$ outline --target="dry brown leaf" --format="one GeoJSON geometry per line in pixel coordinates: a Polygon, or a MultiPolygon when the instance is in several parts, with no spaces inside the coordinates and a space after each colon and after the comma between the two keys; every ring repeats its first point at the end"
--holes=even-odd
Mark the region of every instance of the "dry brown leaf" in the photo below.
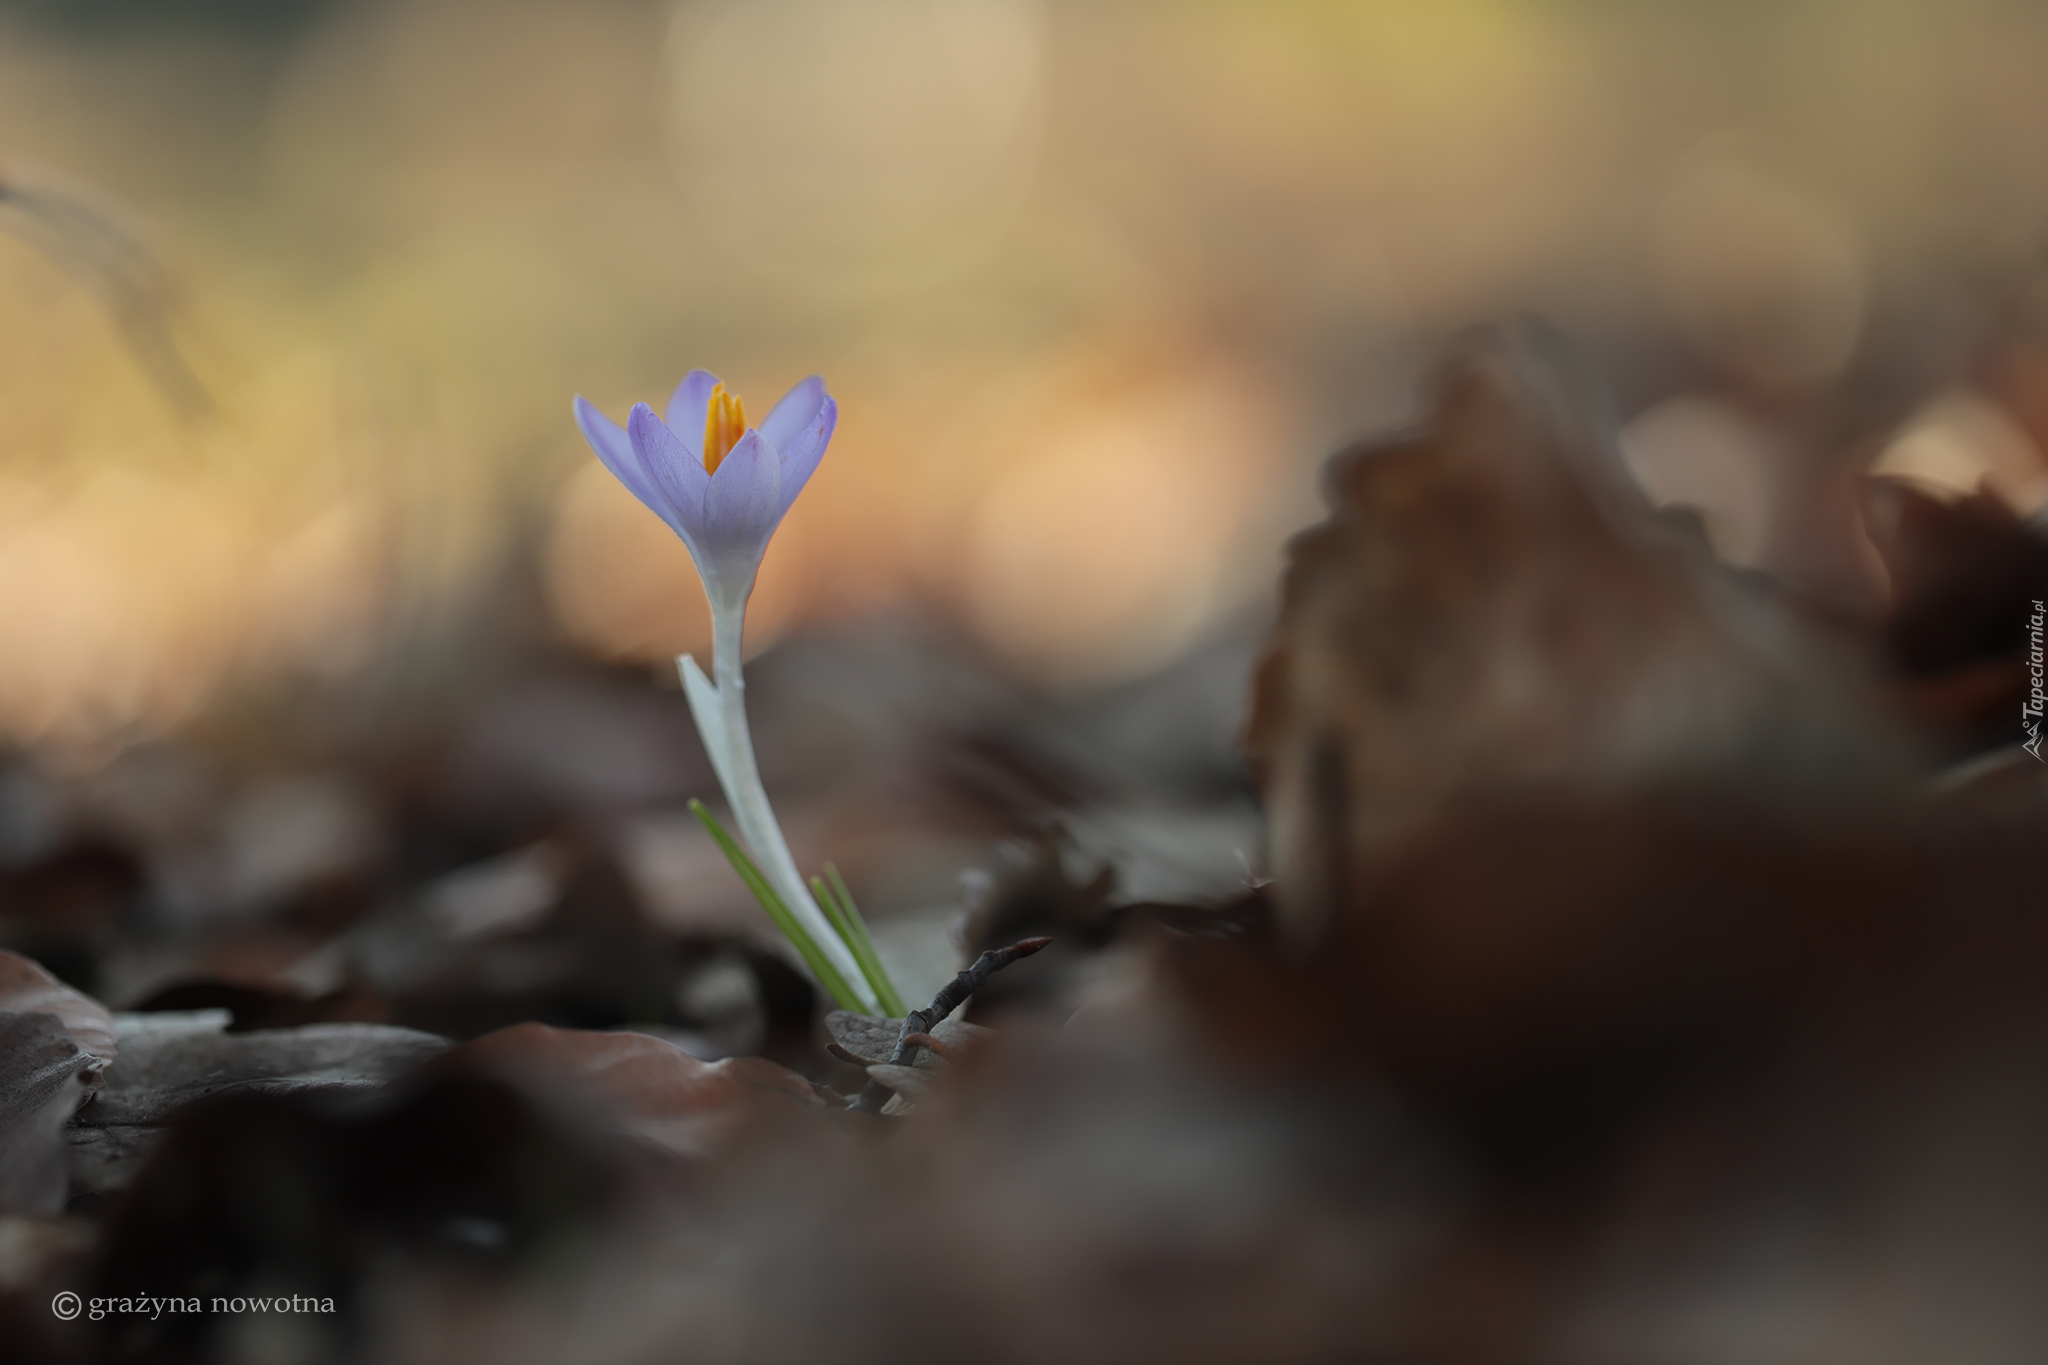
{"type": "Polygon", "coordinates": [[[64,1127],[92,1095],[116,1051],[112,1017],[100,1003],[66,986],[31,959],[0,950],[0,1208],[50,1213],[62,1207],[68,1191],[64,1127]]]}
{"type": "Polygon", "coordinates": [[[85,1059],[53,1014],[0,1013],[0,1208],[17,1211],[52,1212],[62,1207],[67,1191],[64,1126],[89,1095],[81,1080],[85,1059]]]}
{"type": "Polygon", "coordinates": [[[1543,337],[1504,333],[1475,339],[1444,368],[1433,415],[1421,434],[1340,455],[1329,473],[1330,517],[1295,542],[1274,643],[1258,675],[1247,740],[1270,810],[1277,898],[1285,930],[1307,941],[1369,898],[1368,887],[1440,813],[1461,800],[1501,793],[1616,793],[1677,787],[1812,790],[1814,775],[1848,789],[1872,784],[1872,706],[1766,593],[1715,562],[1703,543],[1655,515],[1615,459],[1612,437],[1543,337]]]}
{"type": "Polygon", "coordinates": [[[110,1012],[98,1001],[63,984],[39,964],[16,953],[0,950],[0,1011],[28,1014],[43,1013],[55,1015],[80,1052],[94,1059],[88,1084],[97,1084],[98,1073],[113,1060],[117,1049],[114,1023],[110,1012]]]}
{"type": "Polygon", "coordinates": [[[180,1109],[206,1097],[229,1091],[304,1092],[364,1092],[401,1076],[451,1047],[447,1039],[413,1030],[375,1024],[335,1023],[225,1034],[225,1010],[184,1013],[126,1014],[118,1021],[123,1046],[96,1101],[80,1114],[67,1133],[72,1180],[81,1189],[102,1193],[129,1185],[180,1109]]]}
{"type": "Polygon", "coordinates": [[[635,1033],[605,1033],[556,1028],[531,1022],[502,1029],[472,1041],[448,1055],[449,1064],[476,1067],[529,1086],[596,1101],[630,1134],[681,1155],[702,1156],[720,1149],[735,1130],[760,1113],[824,1107],[826,1093],[789,1069],[756,1056],[705,1062],[663,1040],[635,1033]]]}

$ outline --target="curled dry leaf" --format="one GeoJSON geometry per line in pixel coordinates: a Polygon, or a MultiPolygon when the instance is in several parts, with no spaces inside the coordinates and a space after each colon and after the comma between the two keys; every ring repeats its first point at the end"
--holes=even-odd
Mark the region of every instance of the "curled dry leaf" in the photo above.
{"type": "Polygon", "coordinates": [[[100,1003],[66,986],[32,960],[0,950],[0,1208],[47,1212],[61,1208],[68,1190],[63,1127],[99,1086],[104,1070],[116,1052],[112,1017],[100,1003]]]}
{"type": "Polygon", "coordinates": [[[474,1068],[563,1097],[594,1101],[628,1134],[682,1156],[704,1156],[721,1149],[734,1132],[759,1114],[824,1108],[829,1094],[787,1068],[759,1057],[741,1057],[706,1063],[666,1041],[640,1034],[588,1032],[526,1022],[485,1035],[449,1053],[448,1064],[474,1068]]]}
{"type": "Polygon", "coordinates": [[[910,1049],[906,1062],[892,1062],[906,1021],[870,1017],[846,1011],[833,1011],[826,1020],[832,1039],[828,1049],[839,1058],[864,1069],[873,1083],[890,1093],[881,1113],[901,1114],[929,1095],[937,1074],[951,1066],[957,1055],[996,1033],[993,1029],[955,1019],[942,1020],[927,1033],[912,1034],[922,1044],[910,1049]]]}
{"type": "MultiPolygon", "coordinates": [[[[888,1064],[902,1033],[903,1021],[876,1018],[838,1009],[827,1015],[826,1023],[835,1054],[855,1065],[865,1068],[888,1064]]],[[[939,1022],[929,1035],[947,1049],[958,1051],[992,1035],[995,1030],[961,1020],[950,1019],[939,1022]]],[[[928,1048],[918,1048],[909,1065],[926,1070],[939,1070],[946,1064],[946,1058],[928,1048]]]]}

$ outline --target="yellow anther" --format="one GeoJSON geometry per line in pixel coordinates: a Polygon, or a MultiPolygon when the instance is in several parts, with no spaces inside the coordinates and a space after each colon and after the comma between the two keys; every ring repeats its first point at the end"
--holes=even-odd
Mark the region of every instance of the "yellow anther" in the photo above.
{"type": "Polygon", "coordinates": [[[704,466],[707,473],[713,473],[748,428],[743,403],[738,396],[727,391],[724,384],[715,385],[708,402],[703,448],[704,466]]]}

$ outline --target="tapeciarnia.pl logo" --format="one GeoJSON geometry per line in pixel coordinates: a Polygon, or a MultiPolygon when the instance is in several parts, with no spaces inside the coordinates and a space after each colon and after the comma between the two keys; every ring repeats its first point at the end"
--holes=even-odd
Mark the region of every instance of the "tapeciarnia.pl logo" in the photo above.
{"type": "Polygon", "coordinates": [[[2042,600],[2035,600],[2029,623],[2029,643],[2028,665],[2030,676],[2030,689],[2028,698],[2023,704],[2022,718],[2028,737],[2022,747],[2037,760],[2047,762],[2041,751],[2043,713],[2048,707],[2048,691],[2044,691],[2044,620],[2048,620],[2048,609],[2042,600]]]}

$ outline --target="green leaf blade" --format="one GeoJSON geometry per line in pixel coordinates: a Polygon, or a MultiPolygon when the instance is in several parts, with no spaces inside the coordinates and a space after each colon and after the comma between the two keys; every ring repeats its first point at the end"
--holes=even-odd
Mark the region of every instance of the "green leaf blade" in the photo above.
{"type": "Polygon", "coordinates": [[[702,801],[692,798],[687,807],[711,835],[748,889],[761,904],[778,928],[796,949],[817,981],[841,1008],[862,1012],[863,1003],[773,889],[745,851],[719,823],[702,801]]]}
{"type": "Polygon", "coordinates": [[[890,1017],[904,1017],[908,1010],[881,961],[870,934],[847,885],[835,865],[827,863],[825,871],[831,889],[835,924],[875,993],[878,1001],[890,1017]]]}

